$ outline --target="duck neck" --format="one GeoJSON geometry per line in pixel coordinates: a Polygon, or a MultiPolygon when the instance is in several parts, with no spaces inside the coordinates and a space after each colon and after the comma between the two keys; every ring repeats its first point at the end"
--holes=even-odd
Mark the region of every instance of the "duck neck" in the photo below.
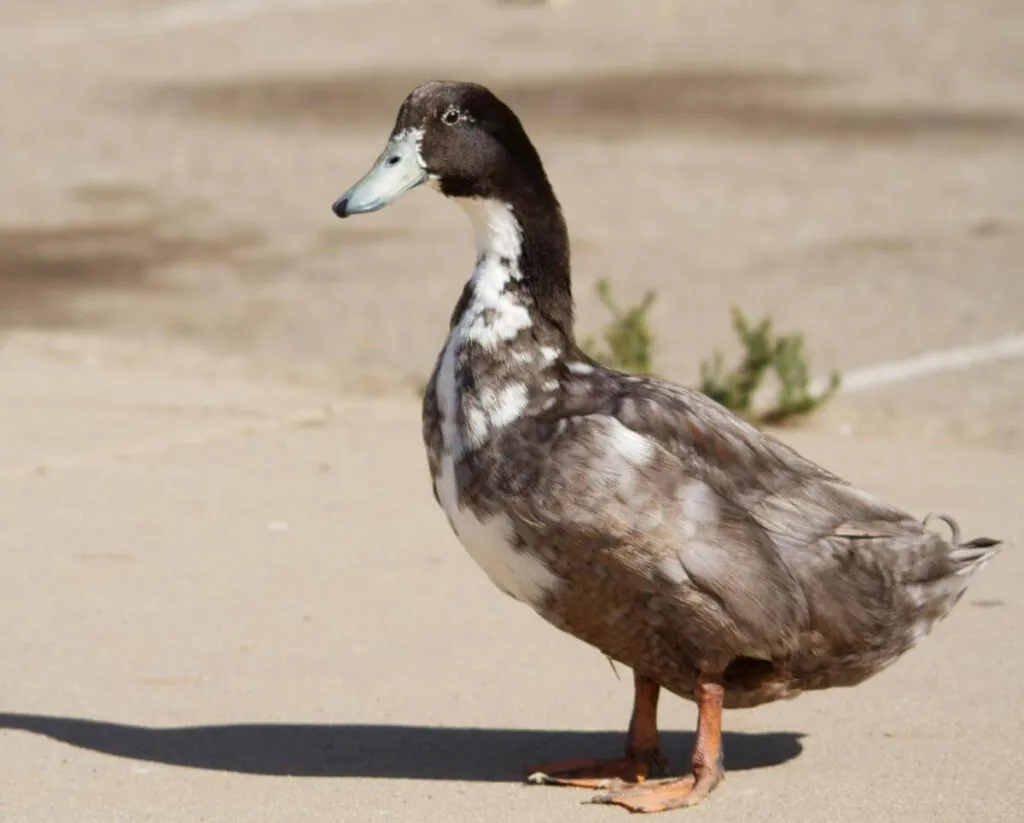
{"type": "Polygon", "coordinates": [[[569,246],[567,230],[559,205],[553,194],[541,195],[532,192],[510,200],[474,198],[461,201],[473,224],[477,253],[477,262],[467,292],[473,292],[477,301],[510,299],[527,305],[534,320],[549,324],[570,342],[574,339],[569,246]]]}

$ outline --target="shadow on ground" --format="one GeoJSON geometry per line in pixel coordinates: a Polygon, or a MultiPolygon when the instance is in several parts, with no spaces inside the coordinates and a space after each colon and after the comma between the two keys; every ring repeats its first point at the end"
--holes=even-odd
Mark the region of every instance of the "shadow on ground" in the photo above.
{"type": "MultiPolygon", "coordinates": [[[[83,749],[136,760],[201,769],[250,774],[313,777],[357,777],[480,781],[509,781],[521,779],[526,765],[545,759],[581,756],[615,756],[621,753],[624,731],[590,732],[386,725],[290,725],[264,724],[155,728],[73,718],[17,714],[0,714],[0,729],[36,733],[83,749]]],[[[724,733],[727,768],[733,771],[778,765],[796,757],[803,751],[799,732],[750,733],[724,733]]],[[[662,744],[675,770],[685,766],[693,742],[692,733],[663,732],[662,744]]]]}
{"type": "Polygon", "coordinates": [[[825,98],[822,92],[838,85],[823,75],[772,68],[738,68],[710,66],[531,78],[489,78],[472,71],[413,70],[250,76],[224,80],[163,83],[144,87],[138,97],[144,105],[207,119],[278,124],[291,129],[303,125],[335,130],[362,127],[383,131],[391,125],[402,99],[418,84],[428,79],[476,79],[490,86],[519,113],[528,130],[599,140],[631,139],[643,134],[692,132],[750,140],[808,139],[823,141],[885,142],[921,138],[942,139],[1019,138],[1024,132],[1024,112],[905,103],[851,103],[825,98]]]}

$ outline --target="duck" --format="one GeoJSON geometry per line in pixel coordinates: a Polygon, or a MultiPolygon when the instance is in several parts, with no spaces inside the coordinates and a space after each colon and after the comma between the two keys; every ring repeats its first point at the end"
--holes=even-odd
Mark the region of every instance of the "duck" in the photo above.
{"type": "Polygon", "coordinates": [[[337,218],[376,212],[423,183],[464,208],[475,237],[475,263],[457,301],[422,401],[422,433],[433,494],[457,539],[500,591],[533,609],[545,621],[633,671],[633,706],[621,758],[582,757],[527,767],[528,782],[591,789],[593,802],[613,804],[637,813],[689,807],[706,799],[726,774],[721,734],[723,710],[754,707],[816,690],[855,686],[883,670],[926,637],[959,601],[973,577],[1000,549],[1001,541],[983,537],[962,542],[956,521],[944,515],[950,536],[818,465],[703,394],[654,376],[622,373],[587,356],[575,338],[567,224],[540,157],[517,115],[485,85],[460,81],[429,81],[404,98],[382,153],[365,176],[332,203],[337,218]],[[689,773],[671,775],[659,744],[658,699],[663,689],[697,705],[696,731],[689,773]]]}

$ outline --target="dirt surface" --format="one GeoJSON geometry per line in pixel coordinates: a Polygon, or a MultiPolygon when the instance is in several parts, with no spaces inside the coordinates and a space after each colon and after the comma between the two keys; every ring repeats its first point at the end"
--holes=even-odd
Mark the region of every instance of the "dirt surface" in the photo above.
{"type": "MultiPolygon", "coordinates": [[[[600,654],[551,628],[496,589],[457,544],[429,492],[414,400],[340,400],[232,374],[230,365],[103,349],[79,339],[23,339],[0,360],[3,430],[19,432],[0,448],[0,556],[5,595],[0,601],[0,656],[6,672],[0,715],[0,817],[5,823],[211,820],[585,821],[626,819],[621,810],[580,805],[587,792],[521,784],[521,768],[540,759],[616,753],[621,745],[631,699],[628,670],[618,680],[600,654]]],[[[890,669],[858,688],[808,695],[787,703],[725,714],[728,778],[707,806],[688,813],[721,821],[1017,821],[1022,801],[1020,736],[1024,731],[1024,608],[1020,602],[1023,475],[1019,457],[995,452],[805,432],[788,437],[804,453],[917,513],[944,508],[957,516],[966,534],[993,534],[1012,541],[933,636],[890,669]]],[[[666,750],[675,768],[683,768],[692,741],[693,705],[666,697],[661,710],[666,750]]]]}
{"type": "MultiPolygon", "coordinates": [[[[8,673],[0,713],[0,820],[595,820],[619,812],[578,806],[581,793],[519,786],[517,768],[534,757],[617,749],[630,697],[600,656],[550,629],[494,591],[456,544],[429,494],[414,391],[431,367],[474,253],[462,213],[425,189],[375,216],[339,223],[328,207],[377,157],[403,95],[426,78],[486,81],[517,110],[540,150],[570,222],[581,333],[594,333],[607,318],[593,289],[605,277],[623,302],[655,288],[656,369],[686,383],[716,347],[734,355],[729,307],[803,333],[816,372],[858,368],[1024,333],[1024,21],[1016,0],[914,0],[886,6],[822,0],[580,1],[552,6],[457,0],[97,0],[93,3],[5,1],[0,8],[0,326],[0,568],[0,662],[8,673]]],[[[952,617],[921,649],[865,687],[727,717],[730,777],[705,813],[723,820],[1021,820],[1021,552],[1009,550],[986,570],[952,617]]],[[[1024,477],[1024,360],[1013,358],[841,395],[825,412],[785,436],[823,462],[920,513],[950,509],[969,531],[1020,541],[1024,477]]],[[[692,729],[692,707],[669,700],[665,728],[692,729]]],[[[690,732],[671,732],[670,753],[681,766],[690,732]]]]}

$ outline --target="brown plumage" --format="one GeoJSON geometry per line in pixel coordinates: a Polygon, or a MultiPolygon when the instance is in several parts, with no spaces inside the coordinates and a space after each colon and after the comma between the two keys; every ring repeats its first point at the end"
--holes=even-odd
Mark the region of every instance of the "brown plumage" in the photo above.
{"type": "Polygon", "coordinates": [[[539,767],[531,780],[616,790],[597,799],[644,812],[691,805],[706,796],[722,778],[721,709],[749,707],[816,689],[855,685],[884,668],[923,638],[955,606],[972,576],[998,549],[987,537],[961,543],[954,521],[950,540],[928,529],[920,520],[855,487],[748,424],[702,394],[654,378],[627,375],[600,366],[582,354],[574,339],[567,234],[561,212],[537,154],[512,111],[482,86],[432,82],[416,89],[403,104],[387,148],[372,171],[334,205],[339,216],[378,209],[405,190],[426,180],[466,206],[477,234],[477,265],[461,296],[423,401],[423,430],[435,495],[464,546],[501,589],[535,609],[546,620],[635,670],[636,697],[625,757],[611,761],[582,760],[539,767]],[[638,785],[665,765],[658,747],[656,708],[661,687],[699,704],[698,731],[690,776],[638,785]]]}

